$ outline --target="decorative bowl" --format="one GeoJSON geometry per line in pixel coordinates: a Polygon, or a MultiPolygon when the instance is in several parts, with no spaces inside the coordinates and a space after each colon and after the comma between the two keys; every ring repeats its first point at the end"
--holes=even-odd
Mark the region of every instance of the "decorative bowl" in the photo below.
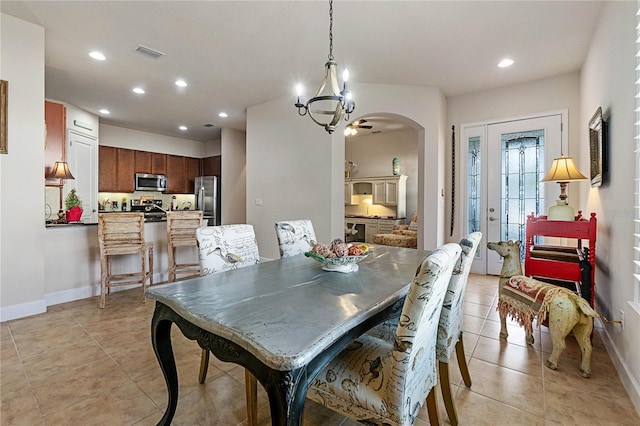
{"type": "Polygon", "coordinates": [[[305,256],[309,257],[321,263],[323,270],[328,271],[347,273],[357,271],[360,267],[356,264],[368,256],[368,253],[361,256],[347,256],[330,258],[326,258],[316,253],[308,252],[304,252],[305,256]]]}

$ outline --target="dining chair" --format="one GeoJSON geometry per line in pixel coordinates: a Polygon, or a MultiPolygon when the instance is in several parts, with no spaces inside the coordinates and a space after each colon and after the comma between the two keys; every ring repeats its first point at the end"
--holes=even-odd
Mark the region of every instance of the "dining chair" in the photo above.
{"type": "Polygon", "coordinates": [[[302,219],[296,220],[280,221],[275,223],[275,228],[281,257],[286,257],[298,255],[311,250],[317,241],[311,220],[302,219]]]}
{"type": "MultiPolygon", "coordinates": [[[[200,272],[201,276],[228,271],[260,263],[259,251],[253,226],[248,224],[229,225],[199,227],[195,230],[199,253],[200,272]]],[[[245,368],[245,378],[248,422],[250,426],[257,424],[257,379],[245,368]]],[[[208,369],[210,353],[209,349],[202,349],[201,362],[199,374],[199,384],[205,382],[208,369]]]]}
{"type": "Polygon", "coordinates": [[[454,348],[463,380],[467,387],[471,387],[471,380],[464,351],[462,334],[463,322],[463,301],[469,274],[478,246],[482,238],[482,232],[474,232],[464,236],[460,242],[462,251],[459,259],[454,268],[443,303],[443,307],[440,316],[436,346],[436,356],[438,360],[440,384],[445,406],[450,423],[455,426],[459,423],[452,395],[449,377],[449,364],[454,348]]]}
{"type": "Polygon", "coordinates": [[[98,235],[100,255],[101,281],[100,308],[104,308],[106,303],[106,295],[110,293],[111,287],[138,284],[142,286],[142,301],[145,301],[146,282],[149,281],[149,286],[153,284],[153,243],[145,241],[144,232],[144,213],[98,213],[98,235]],[[133,255],[140,255],[140,267],[138,271],[130,273],[112,273],[112,256],[133,255]]]}
{"type": "Polygon", "coordinates": [[[422,405],[427,402],[430,424],[435,425],[440,424],[435,397],[435,386],[437,382],[436,355],[435,351],[439,317],[452,272],[461,251],[459,244],[449,243],[434,250],[421,262],[411,283],[400,316],[393,340],[382,339],[368,334],[361,335],[324,367],[308,390],[307,397],[320,404],[362,423],[412,425],[422,405]]]}
{"type": "Polygon", "coordinates": [[[175,282],[179,276],[183,279],[195,277],[200,275],[200,264],[191,262],[183,263],[178,262],[177,252],[179,248],[197,248],[196,233],[196,229],[201,226],[203,215],[203,211],[170,211],[166,213],[167,224],[168,260],[168,282],[175,282]]]}

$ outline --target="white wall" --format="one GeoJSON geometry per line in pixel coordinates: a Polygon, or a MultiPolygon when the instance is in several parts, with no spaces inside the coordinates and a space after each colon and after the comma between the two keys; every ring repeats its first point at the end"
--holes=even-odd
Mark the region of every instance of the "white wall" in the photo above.
{"type": "Polygon", "coordinates": [[[2,55],[0,78],[8,81],[8,154],[0,154],[0,307],[0,321],[11,314],[9,306],[28,303],[31,313],[44,312],[46,308],[44,297],[44,240],[45,230],[42,215],[44,195],[44,177],[43,173],[44,155],[44,29],[5,14],[0,14],[0,48],[2,55]]]}
{"type": "Polygon", "coordinates": [[[417,211],[418,183],[418,135],[416,130],[405,130],[372,134],[368,136],[348,138],[345,142],[345,159],[356,163],[358,167],[350,176],[356,178],[361,177],[392,176],[392,159],[397,156],[400,160],[400,174],[408,176],[406,187],[407,198],[406,205],[407,220],[410,220],[412,214],[417,211]]]}
{"type": "MultiPolygon", "coordinates": [[[[450,137],[450,125],[456,125],[456,146],[460,147],[461,136],[461,124],[483,122],[523,116],[564,109],[568,109],[568,133],[569,147],[564,147],[564,154],[573,156],[580,170],[586,171],[590,162],[578,160],[582,148],[581,129],[586,128],[586,122],[582,121],[580,110],[580,74],[576,72],[517,85],[448,98],[447,110],[449,123],[447,150],[445,159],[447,174],[447,231],[450,226],[451,152],[450,137]]],[[[459,199],[456,204],[457,217],[456,215],[453,237],[449,241],[459,241],[462,236],[460,225],[464,223],[463,210],[459,199]]],[[[460,188],[464,185],[463,172],[459,167],[461,163],[462,149],[456,149],[456,188],[460,188]]],[[[586,182],[571,183],[573,189],[571,193],[572,205],[584,206],[575,187],[589,186],[586,182]]]]}
{"type": "Polygon", "coordinates": [[[221,190],[222,194],[221,215],[221,224],[231,224],[246,223],[246,133],[241,131],[223,127],[221,135],[221,156],[222,160],[221,167],[221,190]]]}
{"type": "Polygon", "coordinates": [[[603,14],[593,38],[581,77],[582,104],[580,135],[580,164],[589,164],[588,137],[587,124],[598,107],[602,107],[605,117],[609,122],[609,139],[610,171],[601,187],[595,188],[586,185],[581,188],[587,211],[597,212],[598,224],[596,263],[597,306],[600,312],[610,319],[620,319],[620,311],[624,311],[625,325],[624,329],[618,325],[605,324],[605,330],[610,342],[608,349],[636,409],[640,413],[640,313],[637,302],[634,307],[629,302],[634,300],[633,259],[634,232],[633,217],[636,212],[634,207],[635,143],[635,69],[636,65],[635,52],[636,2],[608,2],[603,9],[603,14]]]}
{"type": "MultiPolygon", "coordinates": [[[[247,222],[254,225],[262,256],[279,257],[274,228],[274,223],[279,220],[306,218],[313,221],[318,240],[325,241],[344,236],[344,165],[345,153],[343,125],[330,136],[307,117],[298,117],[291,98],[282,98],[247,109],[247,222]],[[256,206],[256,199],[263,201],[261,206],[256,206]]],[[[422,242],[426,247],[436,247],[442,240],[443,216],[437,200],[444,181],[439,174],[437,159],[444,150],[444,141],[440,137],[439,127],[442,120],[443,98],[438,88],[426,87],[376,85],[361,84],[352,87],[356,104],[356,112],[350,119],[381,113],[397,114],[412,122],[418,133],[419,147],[418,161],[428,165],[418,184],[419,195],[418,210],[428,208],[433,221],[421,230],[422,242]]]]}
{"type": "Polygon", "coordinates": [[[215,146],[219,145],[219,141],[203,142],[157,134],[144,131],[130,129],[104,124],[100,124],[100,145],[144,151],[154,152],[198,158],[203,158],[207,156],[211,145],[216,152],[215,146]]]}

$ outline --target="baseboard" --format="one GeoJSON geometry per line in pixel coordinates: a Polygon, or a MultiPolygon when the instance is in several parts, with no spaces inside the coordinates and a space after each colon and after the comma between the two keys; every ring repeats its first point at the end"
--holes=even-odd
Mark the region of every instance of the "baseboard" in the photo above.
{"type": "MultiPolygon", "coordinates": [[[[22,304],[0,307],[0,322],[3,322],[43,313],[47,312],[47,307],[63,303],[71,302],[100,295],[100,285],[96,284],[79,288],[59,291],[45,294],[43,299],[22,304]]],[[[140,285],[112,287],[112,292],[122,291],[131,289],[140,288],[140,285]]],[[[164,282],[159,280],[167,274],[154,274],[154,284],[159,284],[164,282]]]]}
{"type": "MultiPolygon", "coordinates": [[[[601,326],[596,329],[604,340],[606,349],[613,363],[627,393],[637,413],[640,415],[640,384],[634,377],[624,359],[620,354],[617,347],[613,343],[608,332],[606,327],[601,322],[601,326]]],[[[596,321],[600,321],[598,318],[596,321]]]]}
{"type": "Polygon", "coordinates": [[[47,304],[46,299],[42,299],[35,301],[31,301],[26,303],[1,307],[0,308],[0,322],[3,322],[38,314],[45,313],[47,309],[47,304]]]}

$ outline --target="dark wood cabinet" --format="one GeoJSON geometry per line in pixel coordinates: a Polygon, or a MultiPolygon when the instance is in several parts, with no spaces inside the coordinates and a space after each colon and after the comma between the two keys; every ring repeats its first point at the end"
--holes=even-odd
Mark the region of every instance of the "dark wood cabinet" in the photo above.
{"type": "Polygon", "coordinates": [[[200,176],[200,159],[196,158],[189,157],[185,157],[185,194],[193,193],[195,185],[195,177],[200,176]]]}
{"type": "Polygon", "coordinates": [[[135,189],[134,173],[144,173],[163,174],[167,175],[167,193],[174,194],[190,194],[194,192],[195,177],[202,175],[220,175],[220,156],[204,159],[157,153],[104,146],[99,146],[99,192],[120,192],[133,193],[135,189]],[[203,160],[207,160],[208,167],[207,172],[203,171],[203,160]]]}
{"type": "MultiPolygon", "coordinates": [[[[56,161],[65,161],[65,149],[66,109],[64,105],[55,102],[45,101],[45,119],[46,133],[45,156],[45,177],[50,173],[56,161]]],[[[56,185],[60,183],[59,179],[45,180],[45,184],[56,185]]]]}
{"type": "Polygon", "coordinates": [[[134,177],[136,160],[134,150],[103,146],[99,146],[99,192],[125,192],[130,193],[134,192],[134,177]]]}
{"type": "Polygon", "coordinates": [[[185,188],[186,187],[185,180],[185,157],[172,155],[167,155],[167,193],[186,193],[185,188]]]}
{"type": "Polygon", "coordinates": [[[151,173],[158,174],[162,174],[167,175],[167,155],[159,153],[152,153],[152,169],[151,173]]]}
{"type": "Polygon", "coordinates": [[[203,176],[212,176],[216,175],[219,176],[221,173],[221,156],[212,156],[201,159],[201,171],[203,176]]]}
{"type": "Polygon", "coordinates": [[[117,148],[105,146],[99,146],[99,191],[102,192],[114,191],[116,187],[116,180],[117,172],[116,168],[117,162],[117,148]]]}
{"type": "Polygon", "coordinates": [[[135,173],[152,173],[152,153],[144,151],[135,151],[135,173]]]}

